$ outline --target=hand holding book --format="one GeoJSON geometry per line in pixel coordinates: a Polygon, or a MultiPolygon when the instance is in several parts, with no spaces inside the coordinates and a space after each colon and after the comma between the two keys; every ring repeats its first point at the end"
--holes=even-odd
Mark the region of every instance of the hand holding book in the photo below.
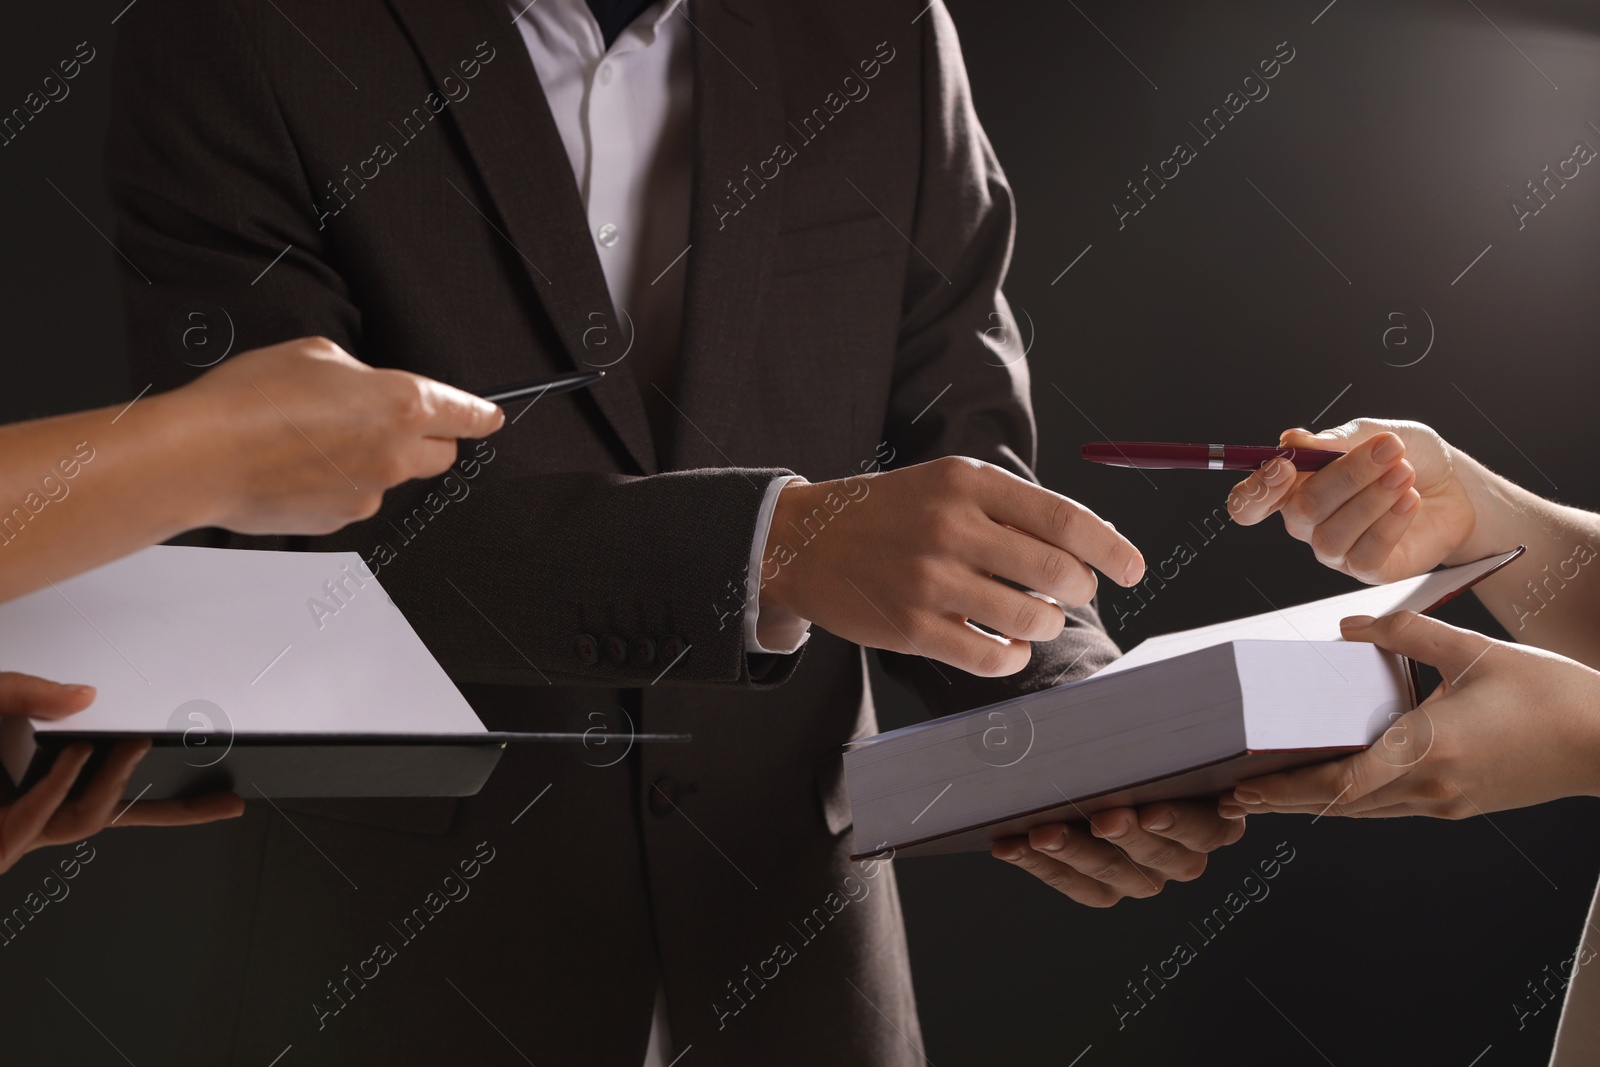
{"type": "Polygon", "coordinates": [[[1335,762],[1244,781],[1218,807],[1223,815],[1242,820],[1246,813],[1274,811],[1378,818],[1417,815],[1456,819],[1536,804],[1570,795],[1600,795],[1600,673],[1579,663],[1536,649],[1494,639],[1409,612],[1400,612],[1378,619],[1345,619],[1344,633],[1347,640],[1369,642],[1438,668],[1444,680],[1422,704],[1402,717],[1369,749],[1335,762]]]}
{"type": "MultiPolygon", "coordinates": [[[[68,798],[92,752],[88,744],[71,745],[59,754],[47,775],[30,789],[0,806],[0,873],[4,873],[25,854],[38,848],[81,840],[112,824],[123,826],[171,826],[194,825],[237,816],[244,811],[243,799],[231,793],[217,793],[185,800],[138,801],[127,805],[122,798],[130,775],[149,747],[148,741],[126,741],[115,747],[78,798],[68,798]]],[[[0,715],[56,720],[84,710],[96,695],[91,687],[60,684],[17,672],[0,672],[0,715]]]]}
{"type": "Polygon", "coordinates": [[[1125,898],[1143,898],[1155,895],[1170,881],[1192,881],[1205,871],[1208,852],[1237,841],[1244,835],[1244,813],[1220,818],[1210,802],[1175,801],[1154,803],[1140,808],[1119,808],[1094,814],[1087,826],[1052,823],[1033,828],[1027,835],[997,840],[990,851],[997,858],[1016,864],[1073,900],[1092,907],[1110,907],[1125,898]]]}

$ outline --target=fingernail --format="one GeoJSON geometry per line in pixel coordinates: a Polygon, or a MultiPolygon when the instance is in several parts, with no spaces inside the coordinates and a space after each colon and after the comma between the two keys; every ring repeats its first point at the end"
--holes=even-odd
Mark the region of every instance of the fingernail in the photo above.
{"type": "Polygon", "coordinates": [[[1261,471],[1262,479],[1268,487],[1275,487],[1287,481],[1293,474],[1295,468],[1289,461],[1279,458],[1268,463],[1261,471]]]}
{"type": "Polygon", "coordinates": [[[1168,830],[1174,825],[1175,819],[1173,815],[1169,813],[1161,816],[1156,820],[1148,825],[1147,829],[1154,832],[1162,832],[1168,830]]]}
{"type": "Polygon", "coordinates": [[[1291,435],[1314,436],[1309,429],[1302,427],[1297,427],[1284,431],[1280,436],[1280,442],[1291,435]]]}
{"type": "Polygon", "coordinates": [[[1405,463],[1400,463],[1384,474],[1380,481],[1381,486],[1385,489],[1390,490],[1398,489],[1413,473],[1412,467],[1405,463]]]}
{"type": "Polygon", "coordinates": [[[1057,852],[1066,846],[1067,835],[1065,830],[1062,830],[1051,842],[1039,845],[1042,850],[1050,852],[1057,852]]]}
{"type": "Polygon", "coordinates": [[[1002,860],[1014,862],[1020,858],[1022,854],[1022,850],[1014,845],[995,852],[996,857],[1002,860]]]}
{"type": "Polygon", "coordinates": [[[1402,455],[1404,451],[1404,445],[1397,436],[1388,435],[1375,446],[1372,455],[1373,462],[1380,464],[1387,464],[1402,455]]]}
{"type": "Polygon", "coordinates": [[[91,695],[95,693],[95,689],[93,686],[81,684],[71,684],[64,687],[69,691],[81,695],[91,695]]]}
{"type": "Polygon", "coordinates": [[[1370,626],[1376,621],[1374,617],[1369,615],[1357,615],[1343,618],[1340,623],[1341,629],[1362,629],[1370,626]]]}
{"type": "Polygon", "coordinates": [[[1219,804],[1218,811],[1221,816],[1228,819],[1244,819],[1248,814],[1247,810],[1225,801],[1219,804]]]}
{"type": "Polygon", "coordinates": [[[1113,828],[1105,829],[1096,826],[1095,831],[1097,835],[1103,838],[1116,839],[1123,837],[1128,832],[1128,826],[1126,822],[1119,822],[1113,828]]]}
{"type": "Polygon", "coordinates": [[[1262,795],[1254,791],[1241,788],[1235,788],[1233,795],[1233,799],[1242,804],[1258,804],[1263,802],[1264,798],[1262,795]]]}
{"type": "Polygon", "coordinates": [[[1407,492],[1400,497],[1390,510],[1397,515],[1404,515],[1415,509],[1420,503],[1420,494],[1413,492],[1407,492]]]}
{"type": "Polygon", "coordinates": [[[1136,557],[1128,566],[1120,582],[1125,586],[1132,586],[1144,572],[1144,563],[1142,558],[1136,557]]]}

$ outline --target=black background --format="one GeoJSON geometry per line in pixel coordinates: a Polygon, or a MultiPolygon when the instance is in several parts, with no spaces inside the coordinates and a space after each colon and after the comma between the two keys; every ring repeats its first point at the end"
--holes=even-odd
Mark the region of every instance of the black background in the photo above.
{"type": "MultiPolygon", "coordinates": [[[[1593,353],[1600,308],[1600,171],[1588,166],[1520,231],[1510,204],[1527,182],[1600,136],[1600,17],[1584,2],[1388,2],[1365,0],[1000,6],[952,0],[980,114],[1018,195],[1020,225],[1008,292],[1031,353],[1042,479],[1108,516],[1157,563],[1186,543],[1196,556],[1139,612],[1127,593],[1109,592],[1101,610],[1119,643],[1350,588],[1273,523],[1207,538],[1195,529],[1225,498],[1229,476],[1090,468],[1075,457],[1079,442],[1105,437],[1268,443],[1287,425],[1330,425],[1360,415],[1417,418],[1512,479],[1570,504],[1600,508],[1600,482],[1586,448],[1600,373],[1593,353]],[[1202,146],[1191,128],[1286,40],[1296,56],[1214,142],[1202,146]],[[1197,157],[1120,230],[1112,206],[1181,139],[1198,146],[1197,157]]],[[[1588,799],[1454,823],[1259,817],[1202,879],[1104,912],[1080,907],[984,855],[911,861],[898,866],[929,1060],[938,1064],[1514,1064],[1544,1063],[1558,1008],[1540,1010],[1526,987],[1571,956],[1600,860],[1588,799]],[[1262,901],[1250,904],[1208,944],[1192,928],[1283,841],[1294,850],[1262,901]],[[1120,1029],[1113,1002],[1186,939],[1198,956],[1120,1029]]],[[[122,360],[108,212],[99,177],[116,2],[17,5],[0,33],[0,113],[8,112],[84,39],[100,54],[0,157],[0,323],[7,357],[0,416],[5,421],[132,399],[122,360]]],[[[213,865],[225,830],[111,832],[94,839],[97,857],[0,955],[5,1063],[167,1063],[217,882],[213,865]]],[[[33,855],[0,880],[0,914],[21,903],[57,855],[33,855]]],[[[886,727],[920,716],[911,699],[888,683],[877,686],[886,727]]],[[[1451,621],[1492,628],[1479,606],[1449,607],[1451,621]]]]}

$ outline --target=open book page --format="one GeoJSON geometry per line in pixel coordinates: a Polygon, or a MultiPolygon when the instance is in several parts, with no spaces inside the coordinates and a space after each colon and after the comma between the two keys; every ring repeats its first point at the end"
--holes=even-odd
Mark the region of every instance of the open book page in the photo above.
{"type": "Polygon", "coordinates": [[[485,732],[480,721],[356,553],[273,552],[157,546],[0,606],[0,667],[63,682],[95,685],[98,697],[88,710],[55,723],[36,722],[38,730],[145,732],[185,731],[204,720],[237,733],[471,734],[485,732]]]}
{"type": "Polygon", "coordinates": [[[1230,641],[1243,639],[1333,641],[1341,640],[1340,619],[1355,615],[1380,616],[1405,609],[1424,614],[1459,591],[1469,587],[1519,554],[1520,550],[1392,583],[1359,589],[1349,593],[1244,618],[1150,638],[1096,673],[1097,677],[1230,641]]]}

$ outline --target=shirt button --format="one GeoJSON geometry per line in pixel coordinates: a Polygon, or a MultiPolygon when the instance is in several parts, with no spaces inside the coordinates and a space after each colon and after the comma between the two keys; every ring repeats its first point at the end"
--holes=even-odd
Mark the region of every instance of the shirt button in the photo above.
{"type": "Polygon", "coordinates": [[[613,81],[613,71],[611,66],[607,63],[602,63],[599,67],[597,73],[597,79],[600,85],[607,86],[613,81]]]}
{"type": "Polygon", "coordinates": [[[597,240],[600,245],[608,248],[615,245],[619,236],[619,231],[617,225],[610,223],[605,223],[597,230],[597,240]]]}

